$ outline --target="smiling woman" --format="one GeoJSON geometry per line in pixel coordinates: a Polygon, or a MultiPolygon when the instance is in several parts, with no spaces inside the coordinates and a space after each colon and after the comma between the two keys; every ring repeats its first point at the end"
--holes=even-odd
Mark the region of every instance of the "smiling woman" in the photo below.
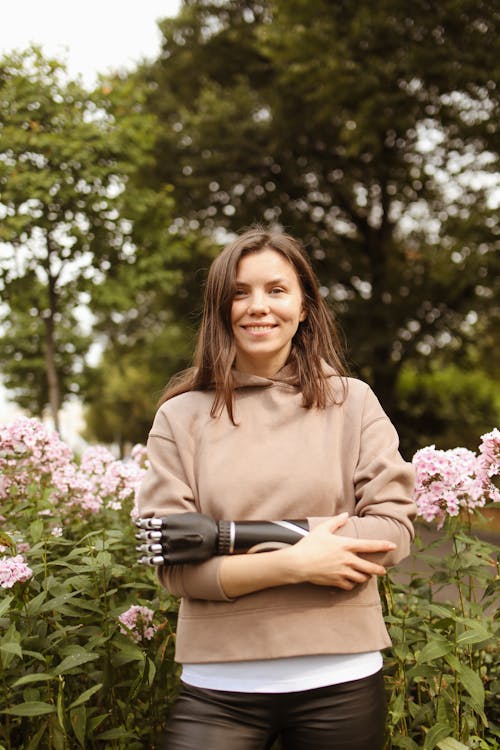
{"type": "Polygon", "coordinates": [[[307,316],[302,292],[299,280],[292,264],[279,253],[271,249],[264,249],[242,257],[237,268],[236,289],[231,311],[231,320],[236,350],[236,367],[241,371],[269,377],[275,375],[285,364],[291,351],[292,341],[300,324],[307,316]]]}
{"type": "Polygon", "coordinates": [[[317,281],[300,243],[288,235],[258,228],[244,233],[220,253],[210,268],[205,293],[203,318],[193,367],[167,389],[148,439],[149,468],[139,494],[139,514],[146,518],[188,513],[215,521],[271,521],[307,518],[309,532],[295,544],[253,554],[216,555],[203,561],[166,563],[158,569],[161,583],[182,600],[176,638],[176,659],[183,665],[181,693],[170,718],[164,747],[173,750],[196,750],[200,747],[245,750],[268,749],[279,736],[283,750],[378,750],[383,742],[385,713],[381,650],[389,645],[376,580],[408,553],[413,533],[413,468],[399,456],[397,434],[368,385],[346,376],[335,324],[320,294],[317,281]]]}

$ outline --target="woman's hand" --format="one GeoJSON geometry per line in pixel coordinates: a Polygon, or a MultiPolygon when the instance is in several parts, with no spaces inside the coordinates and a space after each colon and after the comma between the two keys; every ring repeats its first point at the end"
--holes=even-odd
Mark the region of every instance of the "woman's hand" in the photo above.
{"type": "Polygon", "coordinates": [[[296,582],[308,582],[324,586],[333,586],[346,590],[351,590],[358,584],[366,582],[373,575],[383,575],[387,572],[383,566],[360,557],[363,553],[384,552],[394,549],[397,545],[386,540],[373,540],[336,536],[335,531],[343,526],[348,518],[348,514],[344,513],[333,517],[315,527],[309,534],[287,550],[289,564],[296,574],[296,582]]]}
{"type": "Polygon", "coordinates": [[[342,589],[351,590],[358,584],[364,582],[373,575],[384,575],[386,571],[383,566],[366,560],[358,555],[365,553],[385,551],[394,549],[396,545],[386,540],[373,540],[336,536],[335,531],[343,526],[347,520],[349,514],[339,514],[320,524],[304,538],[294,545],[280,550],[255,554],[244,554],[222,557],[220,569],[220,581],[223,589],[228,597],[236,597],[264,589],[287,584],[308,582],[324,586],[335,586],[342,589]]]}

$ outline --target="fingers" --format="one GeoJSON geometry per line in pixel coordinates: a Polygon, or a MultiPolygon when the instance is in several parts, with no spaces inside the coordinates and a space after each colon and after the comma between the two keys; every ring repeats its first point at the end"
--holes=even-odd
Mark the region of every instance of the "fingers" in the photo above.
{"type": "Polygon", "coordinates": [[[342,563],[341,574],[358,583],[364,582],[372,576],[380,576],[385,575],[387,571],[384,566],[359,557],[356,554],[348,552],[342,563]]]}
{"type": "Polygon", "coordinates": [[[382,565],[365,560],[361,558],[356,557],[352,564],[352,572],[360,575],[364,575],[368,578],[374,575],[378,576],[382,576],[386,574],[386,569],[382,565]]]}
{"type": "Polygon", "coordinates": [[[366,539],[348,538],[344,537],[345,547],[356,554],[361,553],[383,552],[392,550],[397,547],[394,543],[387,540],[374,540],[366,539]]]}
{"type": "Polygon", "coordinates": [[[316,526],[311,532],[311,534],[323,534],[326,532],[332,534],[346,524],[349,519],[349,513],[339,513],[338,516],[332,516],[323,521],[316,526]]]}
{"type": "Polygon", "coordinates": [[[317,526],[316,529],[323,531],[327,531],[331,533],[344,526],[348,519],[350,515],[346,512],[341,513],[328,519],[317,526]]]}
{"type": "MultiPolygon", "coordinates": [[[[368,539],[353,537],[337,537],[342,540],[342,545],[347,549],[355,553],[366,553],[385,552],[395,550],[397,545],[389,540],[377,539],[368,539]]],[[[310,534],[322,535],[326,532],[333,533],[340,528],[345,525],[349,518],[349,514],[345,512],[332,517],[318,525],[310,534]]]]}

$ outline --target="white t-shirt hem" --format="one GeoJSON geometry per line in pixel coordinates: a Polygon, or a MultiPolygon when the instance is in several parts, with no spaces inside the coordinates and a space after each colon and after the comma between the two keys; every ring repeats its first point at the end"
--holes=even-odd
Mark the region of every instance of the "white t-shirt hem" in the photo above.
{"type": "Polygon", "coordinates": [[[181,679],[186,684],[200,688],[236,692],[265,693],[284,693],[308,690],[351,681],[364,678],[376,673],[382,668],[383,660],[380,651],[353,654],[325,654],[240,662],[189,664],[184,664],[181,679]]]}

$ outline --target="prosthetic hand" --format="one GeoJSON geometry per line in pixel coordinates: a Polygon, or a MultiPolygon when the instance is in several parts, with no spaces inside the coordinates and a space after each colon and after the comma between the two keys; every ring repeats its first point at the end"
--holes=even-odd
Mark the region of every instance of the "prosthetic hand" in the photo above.
{"type": "Polygon", "coordinates": [[[155,566],[200,562],[216,555],[238,554],[276,549],[282,546],[294,544],[309,533],[308,522],[304,520],[294,521],[215,521],[202,513],[186,512],[162,517],[140,518],[135,521],[139,531],[135,537],[142,542],[136,549],[141,554],[138,563],[155,566]]]}

